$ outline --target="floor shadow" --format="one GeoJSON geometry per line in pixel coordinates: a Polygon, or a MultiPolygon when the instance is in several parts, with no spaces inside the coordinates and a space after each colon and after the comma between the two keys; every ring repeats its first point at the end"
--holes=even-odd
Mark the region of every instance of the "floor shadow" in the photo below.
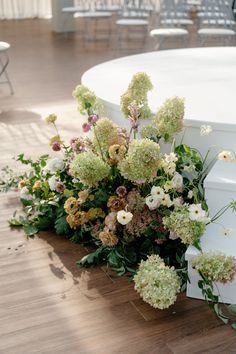
{"type": "Polygon", "coordinates": [[[0,111],[0,122],[13,125],[15,124],[19,125],[20,124],[39,123],[41,118],[42,117],[38,114],[34,112],[24,110],[20,110],[14,109],[16,110],[6,110],[0,111]]]}
{"type": "Polygon", "coordinates": [[[58,278],[63,279],[66,275],[66,269],[70,272],[73,278],[75,284],[77,284],[80,277],[84,270],[78,267],[76,263],[79,260],[88,253],[86,249],[83,246],[75,244],[71,242],[67,239],[65,237],[57,235],[56,233],[50,232],[44,231],[46,232],[40,232],[37,236],[38,238],[43,240],[49,244],[53,250],[48,252],[48,256],[50,261],[49,266],[52,273],[58,278]],[[55,258],[55,254],[59,258],[62,264],[62,267],[55,266],[54,262],[55,258]]]}

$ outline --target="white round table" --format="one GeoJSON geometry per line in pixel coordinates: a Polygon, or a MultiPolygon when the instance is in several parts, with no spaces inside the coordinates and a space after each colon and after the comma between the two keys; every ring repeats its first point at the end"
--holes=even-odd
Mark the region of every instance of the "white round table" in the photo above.
{"type": "Polygon", "coordinates": [[[168,98],[172,96],[180,96],[185,98],[185,123],[187,130],[183,141],[205,153],[210,145],[216,145],[221,149],[232,149],[236,151],[236,111],[235,107],[236,87],[236,47],[211,47],[161,51],[129,56],[109,61],[91,68],[82,77],[82,83],[94,91],[106,106],[108,116],[122,126],[127,126],[127,121],[123,118],[119,108],[120,96],[125,92],[132,77],[136,73],[142,71],[147,73],[150,77],[154,87],[149,96],[149,103],[153,113],[157,112],[158,107],[168,98]],[[210,124],[214,130],[209,137],[200,137],[199,128],[203,124],[210,124]]]}

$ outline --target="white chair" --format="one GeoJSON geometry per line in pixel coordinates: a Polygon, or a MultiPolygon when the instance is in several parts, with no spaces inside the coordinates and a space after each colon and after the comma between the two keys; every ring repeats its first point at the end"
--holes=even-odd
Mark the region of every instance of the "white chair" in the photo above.
{"type": "Polygon", "coordinates": [[[199,15],[201,19],[200,28],[197,32],[200,40],[200,45],[205,45],[209,40],[215,44],[216,41],[218,46],[223,40],[223,44],[229,45],[235,38],[235,32],[234,28],[235,22],[233,18],[233,14],[231,8],[227,2],[221,0],[213,1],[205,7],[205,11],[200,12],[199,15]]]}
{"type": "Polygon", "coordinates": [[[90,12],[81,13],[77,16],[85,19],[85,37],[87,41],[108,40],[109,42],[112,29],[112,23],[111,21],[112,17],[112,13],[107,11],[88,11],[90,12]],[[102,22],[106,25],[103,28],[98,24],[102,22]],[[91,25],[91,21],[93,21],[93,25],[91,25]]]}
{"type": "Polygon", "coordinates": [[[13,87],[8,74],[7,71],[7,67],[9,63],[9,57],[7,52],[10,47],[10,44],[6,42],[0,42],[0,79],[1,77],[5,77],[5,81],[0,81],[1,84],[6,83],[9,85],[11,95],[15,94],[14,93],[13,87]]]}
{"type": "Polygon", "coordinates": [[[157,41],[154,48],[156,50],[160,48],[162,43],[165,39],[178,39],[176,38],[183,40],[184,45],[186,48],[186,41],[188,37],[189,33],[187,29],[175,27],[167,27],[165,28],[157,28],[150,31],[150,36],[157,39],[157,41]]]}

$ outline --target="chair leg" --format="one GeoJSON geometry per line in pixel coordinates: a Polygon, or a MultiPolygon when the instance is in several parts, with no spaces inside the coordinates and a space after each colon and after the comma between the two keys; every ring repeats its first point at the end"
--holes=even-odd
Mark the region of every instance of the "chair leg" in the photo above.
{"type": "Polygon", "coordinates": [[[0,73],[0,77],[4,74],[6,78],[6,79],[7,80],[2,83],[7,83],[9,86],[10,90],[10,94],[13,95],[14,93],[13,86],[11,82],[8,74],[6,69],[9,63],[9,58],[7,54],[8,53],[4,53],[6,58],[5,64],[1,58],[0,59],[0,63],[2,68],[1,69],[0,73]]]}

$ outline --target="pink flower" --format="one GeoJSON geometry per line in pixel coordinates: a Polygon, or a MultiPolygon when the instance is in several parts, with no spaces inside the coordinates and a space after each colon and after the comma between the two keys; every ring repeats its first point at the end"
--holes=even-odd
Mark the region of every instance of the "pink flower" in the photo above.
{"type": "Polygon", "coordinates": [[[82,126],[83,132],[85,132],[85,133],[89,131],[91,128],[91,124],[87,123],[84,123],[82,126]]]}
{"type": "Polygon", "coordinates": [[[55,151],[60,151],[61,150],[61,146],[59,142],[54,142],[52,145],[52,150],[55,151]]]}
{"type": "Polygon", "coordinates": [[[176,232],[170,231],[169,238],[169,239],[174,240],[180,237],[175,233],[176,232]]]}
{"type": "Polygon", "coordinates": [[[97,121],[98,119],[98,115],[95,114],[88,117],[88,119],[89,124],[90,124],[94,125],[97,121]]]}
{"type": "Polygon", "coordinates": [[[114,231],[115,231],[116,227],[116,218],[117,214],[116,212],[112,212],[108,214],[105,219],[105,224],[109,230],[114,231]]]}
{"type": "Polygon", "coordinates": [[[56,192],[60,193],[64,191],[65,189],[65,187],[63,183],[59,181],[55,183],[57,184],[56,185],[55,188],[56,192]]]}
{"type": "Polygon", "coordinates": [[[77,140],[77,138],[72,138],[71,137],[70,142],[71,147],[73,147],[74,143],[75,144],[77,140]]]}
{"type": "Polygon", "coordinates": [[[117,187],[116,192],[119,197],[123,197],[127,194],[127,190],[126,187],[122,186],[118,186],[120,187],[117,187]]]}

